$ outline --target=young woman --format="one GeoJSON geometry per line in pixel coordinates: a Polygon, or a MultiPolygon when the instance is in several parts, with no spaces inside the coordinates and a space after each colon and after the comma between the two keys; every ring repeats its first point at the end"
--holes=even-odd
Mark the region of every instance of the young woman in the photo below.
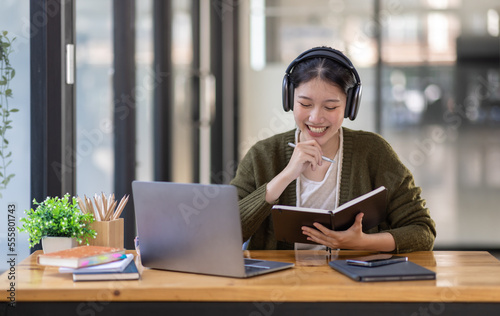
{"type": "Polygon", "coordinates": [[[352,130],[341,126],[346,116],[352,120],[356,117],[361,93],[361,83],[358,75],[351,63],[341,52],[327,47],[318,47],[305,52],[292,62],[286,71],[283,87],[283,106],[285,110],[293,110],[296,129],[260,141],[251,148],[240,163],[235,177],[231,183],[238,188],[243,235],[245,241],[250,238],[249,249],[302,249],[312,247],[307,244],[289,244],[275,240],[270,210],[274,204],[280,204],[325,209],[334,209],[340,205],[381,186],[388,188],[388,199],[386,221],[364,233],[362,226],[363,213],[358,214],[354,223],[347,231],[333,231],[318,223],[314,224],[315,228],[303,227],[303,234],[307,235],[309,240],[324,247],[336,249],[357,249],[399,253],[432,249],[436,234],[435,225],[420,195],[421,189],[415,185],[412,174],[401,162],[389,144],[379,135],[369,132],[352,130]],[[323,160],[322,155],[333,159],[334,163],[323,160]],[[288,143],[296,144],[293,149],[288,143]]]}

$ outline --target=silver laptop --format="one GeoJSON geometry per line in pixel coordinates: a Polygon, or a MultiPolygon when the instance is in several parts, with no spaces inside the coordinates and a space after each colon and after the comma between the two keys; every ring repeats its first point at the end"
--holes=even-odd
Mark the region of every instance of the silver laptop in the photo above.
{"type": "Polygon", "coordinates": [[[244,258],[242,248],[242,234],[236,187],[229,185],[213,185],[134,181],[132,184],[133,196],[140,247],[142,266],[159,269],[243,278],[293,267],[294,263],[290,263],[244,258]]]}

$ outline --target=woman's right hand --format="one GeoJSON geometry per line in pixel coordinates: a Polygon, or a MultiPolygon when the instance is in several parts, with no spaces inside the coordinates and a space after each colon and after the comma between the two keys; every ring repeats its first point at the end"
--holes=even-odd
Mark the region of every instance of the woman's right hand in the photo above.
{"type": "Polygon", "coordinates": [[[298,143],[294,149],[292,156],[286,167],[267,184],[266,193],[266,200],[269,204],[275,202],[291,182],[296,179],[308,168],[310,168],[314,171],[323,163],[322,158],[322,150],[320,145],[314,140],[310,140],[298,143]]]}
{"type": "Polygon", "coordinates": [[[294,149],[292,156],[287,166],[285,167],[284,171],[288,173],[292,180],[292,181],[300,176],[307,168],[311,168],[312,171],[315,171],[317,167],[322,165],[323,162],[322,157],[323,152],[320,145],[314,140],[308,140],[310,141],[299,142],[294,149]]]}

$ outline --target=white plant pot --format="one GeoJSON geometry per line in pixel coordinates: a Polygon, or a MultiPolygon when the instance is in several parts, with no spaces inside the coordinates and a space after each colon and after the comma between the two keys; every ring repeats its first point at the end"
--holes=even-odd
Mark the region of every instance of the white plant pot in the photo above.
{"type": "Polygon", "coordinates": [[[41,241],[42,247],[44,253],[48,253],[63,250],[72,248],[77,246],[78,244],[76,238],[68,237],[54,237],[46,236],[48,237],[43,237],[41,241]]]}

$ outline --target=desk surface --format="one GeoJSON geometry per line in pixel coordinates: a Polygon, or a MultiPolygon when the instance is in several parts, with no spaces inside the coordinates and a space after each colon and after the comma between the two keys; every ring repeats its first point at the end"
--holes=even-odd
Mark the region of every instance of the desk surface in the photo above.
{"type": "MultiPolygon", "coordinates": [[[[451,251],[419,252],[408,254],[409,260],[421,265],[437,273],[437,279],[430,281],[407,281],[364,283],[356,282],[330,268],[327,263],[332,259],[342,259],[369,254],[365,252],[346,251],[334,252],[331,259],[324,252],[310,251],[246,251],[245,256],[253,258],[293,262],[297,265],[294,268],[246,279],[240,279],[148,269],[139,265],[141,280],[124,281],[72,282],[72,274],[59,274],[57,268],[40,266],[35,262],[38,251],[15,266],[15,294],[17,302],[80,301],[160,301],[235,302],[262,301],[285,302],[430,302],[434,301],[455,303],[466,302],[487,302],[500,303],[500,262],[487,252],[477,251],[451,251]]],[[[8,271],[0,276],[0,290],[4,293],[9,290],[8,271]]],[[[2,295],[0,301],[6,302],[6,296],[2,295]]]]}

